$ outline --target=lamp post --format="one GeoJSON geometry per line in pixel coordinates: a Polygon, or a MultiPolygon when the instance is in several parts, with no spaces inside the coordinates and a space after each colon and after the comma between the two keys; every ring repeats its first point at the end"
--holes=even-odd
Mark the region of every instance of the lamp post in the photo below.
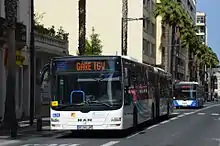
{"type": "Polygon", "coordinates": [[[127,44],[128,30],[127,32],[128,26],[128,22],[131,21],[137,21],[144,20],[148,20],[148,17],[134,18],[127,18],[127,16],[128,15],[124,14],[126,16],[122,17],[122,26],[121,24],[122,29],[121,27],[122,32],[122,36],[121,39],[122,37],[121,44],[122,42],[121,49],[121,55],[127,55],[127,44]]]}

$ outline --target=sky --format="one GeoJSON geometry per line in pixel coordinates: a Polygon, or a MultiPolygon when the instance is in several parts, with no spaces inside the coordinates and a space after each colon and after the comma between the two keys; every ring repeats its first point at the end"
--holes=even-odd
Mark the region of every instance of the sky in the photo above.
{"type": "Polygon", "coordinates": [[[206,13],[207,17],[207,30],[208,36],[207,34],[208,40],[208,46],[210,46],[217,54],[219,59],[220,57],[220,33],[218,28],[220,27],[220,11],[219,13],[220,5],[220,0],[197,0],[197,11],[201,11],[206,13]]]}

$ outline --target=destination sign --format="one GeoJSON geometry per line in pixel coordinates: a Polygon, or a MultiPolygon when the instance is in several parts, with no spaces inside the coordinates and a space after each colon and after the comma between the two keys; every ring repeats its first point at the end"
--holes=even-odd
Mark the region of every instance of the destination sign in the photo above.
{"type": "Polygon", "coordinates": [[[75,65],[76,71],[103,71],[107,69],[108,71],[109,67],[110,66],[106,66],[106,62],[104,61],[100,61],[94,62],[88,61],[90,62],[76,62],[76,67],[75,65]]]}
{"type": "Polygon", "coordinates": [[[59,61],[55,62],[55,71],[58,72],[89,72],[106,71],[114,71],[115,69],[115,60],[71,60],[67,61],[59,61]]]}

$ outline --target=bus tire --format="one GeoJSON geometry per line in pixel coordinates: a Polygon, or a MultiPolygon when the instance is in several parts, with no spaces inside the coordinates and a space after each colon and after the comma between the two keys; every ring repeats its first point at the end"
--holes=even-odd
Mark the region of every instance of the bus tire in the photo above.
{"type": "Polygon", "coordinates": [[[137,109],[136,105],[134,105],[133,112],[133,126],[134,130],[136,130],[138,125],[138,116],[137,109]]]}
{"type": "Polygon", "coordinates": [[[154,103],[152,103],[151,110],[151,119],[153,125],[155,122],[155,107],[154,103]]]}

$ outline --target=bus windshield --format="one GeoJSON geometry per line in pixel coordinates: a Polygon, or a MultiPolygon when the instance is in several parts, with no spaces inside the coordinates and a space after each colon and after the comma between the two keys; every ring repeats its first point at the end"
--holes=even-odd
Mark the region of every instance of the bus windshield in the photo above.
{"type": "Polygon", "coordinates": [[[95,106],[101,107],[102,106],[107,107],[106,105],[109,105],[108,108],[110,108],[113,106],[121,106],[122,104],[122,93],[121,80],[120,82],[121,77],[119,72],[107,72],[103,73],[99,72],[94,72],[92,73],[77,73],[61,75],[57,75],[56,78],[56,95],[54,100],[58,101],[60,105],[75,104],[86,103],[84,102],[89,103],[90,107],[91,108],[95,106]]]}
{"type": "Polygon", "coordinates": [[[194,85],[175,85],[174,94],[175,100],[191,100],[196,98],[196,86],[194,85]]]}

